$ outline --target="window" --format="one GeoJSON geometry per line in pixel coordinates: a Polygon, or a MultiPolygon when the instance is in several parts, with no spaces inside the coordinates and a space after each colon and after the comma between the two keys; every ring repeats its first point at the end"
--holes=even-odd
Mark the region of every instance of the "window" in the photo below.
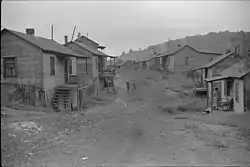
{"type": "Polygon", "coordinates": [[[235,101],[238,102],[239,102],[239,83],[240,82],[236,81],[235,86],[235,101]]]}
{"type": "Polygon", "coordinates": [[[185,57],[185,65],[189,65],[188,64],[189,57],[185,57]]]}
{"type": "Polygon", "coordinates": [[[4,77],[16,77],[16,58],[12,57],[7,57],[9,58],[3,58],[4,72],[4,77]]]}
{"type": "Polygon", "coordinates": [[[55,74],[55,58],[54,57],[50,57],[50,76],[54,76],[55,74]]]}
{"type": "Polygon", "coordinates": [[[72,75],[72,67],[73,69],[72,64],[72,60],[69,60],[69,74],[72,75]]]}

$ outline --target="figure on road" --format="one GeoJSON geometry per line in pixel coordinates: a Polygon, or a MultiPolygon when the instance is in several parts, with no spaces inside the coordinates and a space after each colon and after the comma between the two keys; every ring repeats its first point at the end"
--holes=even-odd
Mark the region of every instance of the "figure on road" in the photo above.
{"type": "Polygon", "coordinates": [[[218,109],[219,105],[220,97],[220,93],[218,89],[219,88],[215,88],[215,92],[214,90],[213,94],[215,105],[215,109],[218,109]]]}
{"type": "Polygon", "coordinates": [[[130,83],[128,79],[126,82],[127,88],[127,92],[129,92],[130,88],[130,83]]]}

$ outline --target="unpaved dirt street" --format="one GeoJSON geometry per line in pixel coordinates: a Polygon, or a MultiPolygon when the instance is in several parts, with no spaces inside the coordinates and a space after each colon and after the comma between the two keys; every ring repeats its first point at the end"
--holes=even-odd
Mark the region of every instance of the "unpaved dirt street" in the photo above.
{"type": "MultiPolygon", "coordinates": [[[[70,116],[69,121],[76,122],[72,132],[61,137],[62,142],[51,148],[37,150],[26,162],[26,166],[44,166],[53,167],[57,166],[61,167],[84,166],[110,166],[116,165],[120,166],[143,165],[221,165],[245,165],[250,164],[250,151],[248,141],[239,138],[238,128],[224,125],[217,125],[215,121],[205,122],[209,116],[200,114],[185,112],[173,114],[164,111],[158,106],[161,105],[175,103],[175,100],[167,102],[166,97],[159,85],[141,82],[137,84],[138,89],[132,92],[126,92],[125,87],[126,75],[125,77],[115,81],[116,86],[119,91],[115,98],[114,102],[101,106],[97,106],[87,110],[85,116],[78,113],[74,116],[70,116]],[[84,126],[86,122],[80,120],[89,120],[89,126],[84,126]]],[[[70,128],[65,125],[65,128],[70,128]]]]}

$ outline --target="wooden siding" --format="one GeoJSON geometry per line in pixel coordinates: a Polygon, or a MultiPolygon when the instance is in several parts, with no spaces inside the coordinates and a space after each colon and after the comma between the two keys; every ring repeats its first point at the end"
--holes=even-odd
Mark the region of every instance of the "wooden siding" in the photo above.
{"type": "MultiPolygon", "coordinates": [[[[87,62],[87,72],[89,75],[93,75],[93,66],[92,68],[93,64],[93,59],[92,61],[93,57],[92,59],[93,55],[91,53],[86,50],[85,50],[79,46],[73,43],[69,43],[65,46],[79,54],[88,56],[91,58],[88,58],[87,62]]],[[[85,69],[86,65],[82,65],[84,66],[83,69],[84,67],[85,69]]],[[[79,58],[78,60],[80,60],[79,58]]]]}
{"type": "Polygon", "coordinates": [[[213,58],[219,56],[217,55],[210,54],[200,53],[188,47],[185,47],[185,48],[174,55],[169,57],[174,57],[174,69],[177,71],[187,70],[198,67],[204,65],[209,62],[210,58],[213,58]],[[186,58],[188,58],[187,65],[186,62],[186,58]]]}
{"type": "Polygon", "coordinates": [[[250,112],[250,73],[248,74],[244,77],[244,90],[245,98],[244,96],[245,100],[244,98],[245,102],[245,105],[248,109],[250,112]]]}
{"type": "Polygon", "coordinates": [[[39,87],[42,87],[42,80],[43,76],[42,71],[42,50],[25,41],[20,38],[15,36],[8,32],[7,32],[1,35],[1,82],[14,83],[29,84],[34,84],[39,87]],[[17,77],[15,78],[3,78],[3,60],[2,58],[7,56],[14,56],[18,59],[16,59],[17,73],[17,77]]]}
{"type": "Polygon", "coordinates": [[[224,59],[219,62],[213,66],[212,65],[211,71],[212,69],[212,76],[215,76],[219,74],[217,73],[219,73],[226,69],[227,68],[228,68],[234,64],[240,61],[241,59],[233,54],[224,59]]]}
{"type": "Polygon", "coordinates": [[[43,81],[44,89],[46,93],[47,100],[51,99],[53,95],[55,87],[65,84],[64,67],[64,63],[65,59],[61,58],[62,59],[57,58],[60,56],[54,56],[56,55],[44,53],[43,56],[43,81]],[[50,76],[50,57],[54,57],[55,59],[55,74],[54,76],[50,76]]]}

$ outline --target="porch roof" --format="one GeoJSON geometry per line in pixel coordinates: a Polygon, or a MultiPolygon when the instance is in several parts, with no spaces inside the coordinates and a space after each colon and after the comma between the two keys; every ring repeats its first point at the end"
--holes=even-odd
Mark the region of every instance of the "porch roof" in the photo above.
{"type": "Polygon", "coordinates": [[[207,82],[211,82],[225,79],[232,78],[231,76],[217,76],[215,77],[203,79],[207,82]]]}

